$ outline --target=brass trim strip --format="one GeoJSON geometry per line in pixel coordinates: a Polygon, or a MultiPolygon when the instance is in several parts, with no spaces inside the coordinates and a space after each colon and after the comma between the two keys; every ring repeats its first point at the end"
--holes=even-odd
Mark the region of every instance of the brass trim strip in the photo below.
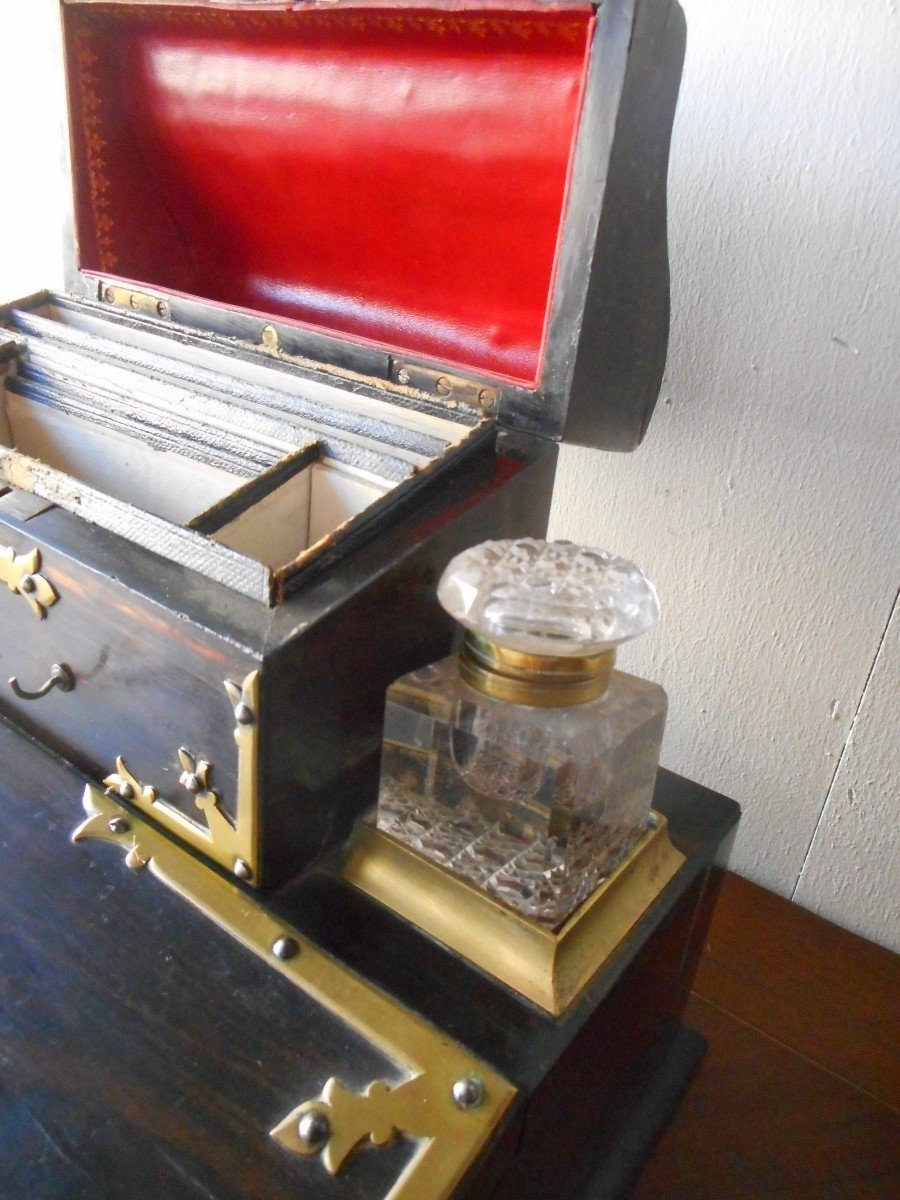
{"type": "Polygon", "coordinates": [[[85,820],[73,831],[73,842],[94,839],[117,845],[126,852],[126,864],[133,870],[147,869],[327,1010],[373,1044],[410,1077],[396,1087],[376,1080],[362,1097],[348,1091],[332,1078],[319,1098],[301,1104],[270,1133],[286,1150],[303,1155],[322,1153],[325,1168],[335,1173],[363,1140],[384,1146],[399,1132],[419,1141],[416,1152],[384,1200],[450,1200],[503,1118],[516,1095],[516,1089],[492,1069],[419,1017],[319,949],[315,944],[268,913],[258,901],[176,845],[167,836],[130,811],[117,798],[87,785],[84,794],[85,820]],[[312,1114],[319,1120],[306,1127],[302,1119],[312,1114]]]}
{"type": "Polygon", "coordinates": [[[195,764],[187,749],[179,749],[179,758],[186,775],[191,774],[199,783],[190,789],[206,822],[205,826],[193,820],[160,796],[156,788],[145,785],[132,774],[123,756],[116,759],[116,771],[104,780],[105,787],[150,816],[185,843],[248,883],[258,886],[260,879],[259,848],[259,671],[253,671],[239,684],[226,680],[224,686],[232,703],[235,721],[234,735],[238,748],[237,798],[234,821],[222,808],[219,797],[209,785],[210,763],[195,764]]]}
{"type": "Polygon", "coordinates": [[[43,620],[46,616],[49,608],[56,604],[59,598],[55,589],[45,577],[38,573],[41,565],[41,553],[36,548],[18,555],[12,547],[0,546],[0,582],[5,583],[13,594],[22,596],[28,603],[39,620],[43,620]]]}
{"type": "Polygon", "coordinates": [[[524,917],[471,884],[364,821],[357,826],[342,872],[342,877],[556,1017],[568,1009],[687,860],[669,841],[666,818],[653,812],[652,826],[622,863],[557,932],[524,917]]]}

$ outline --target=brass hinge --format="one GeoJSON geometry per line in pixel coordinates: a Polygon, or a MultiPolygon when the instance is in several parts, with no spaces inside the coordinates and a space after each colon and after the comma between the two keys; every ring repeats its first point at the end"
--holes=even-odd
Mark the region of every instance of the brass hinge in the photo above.
{"type": "Polygon", "coordinates": [[[498,405],[498,394],[496,388],[443,371],[419,366],[392,359],[390,366],[391,380],[403,387],[439,397],[449,404],[462,403],[486,413],[493,413],[498,405]]]}
{"type": "Polygon", "coordinates": [[[98,296],[101,301],[112,306],[169,320],[171,316],[171,308],[169,302],[162,298],[139,292],[121,286],[106,284],[101,281],[98,286],[98,296]]]}

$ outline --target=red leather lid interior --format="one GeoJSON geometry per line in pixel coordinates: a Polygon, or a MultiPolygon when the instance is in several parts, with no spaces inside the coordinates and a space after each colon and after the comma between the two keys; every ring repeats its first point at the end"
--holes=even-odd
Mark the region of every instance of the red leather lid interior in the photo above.
{"type": "Polygon", "coordinates": [[[385,7],[280,10],[149,4],[67,4],[65,19],[80,269],[300,323],[317,330],[533,387],[538,381],[594,19],[590,7],[462,10],[385,7]]]}

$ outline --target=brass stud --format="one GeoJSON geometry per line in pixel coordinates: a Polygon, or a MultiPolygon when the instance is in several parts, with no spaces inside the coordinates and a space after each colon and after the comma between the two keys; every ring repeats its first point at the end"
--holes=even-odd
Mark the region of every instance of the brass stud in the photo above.
{"type": "Polygon", "coordinates": [[[239,725],[246,726],[254,724],[255,720],[255,716],[253,711],[248,704],[242,702],[235,707],[234,712],[235,719],[239,725]]]}
{"type": "Polygon", "coordinates": [[[303,1114],[299,1119],[297,1127],[297,1136],[302,1145],[309,1151],[314,1151],[322,1148],[328,1141],[331,1135],[331,1126],[327,1116],[319,1110],[312,1110],[303,1114]]]}
{"type": "Polygon", "coordinates": [[[36,588],[36,584],[34,578],[29,575],[25,575],[19,583],[18,590],[23,594],[28,595],[34,592],[36,588]]]}
{"type": "Polygon", "coordinates": [[[280,344],[280,339],[277,329],[271,325],[267,325],[262,329],[261,336],[262,346],[269,351],[278,351],[280,344]]]}
{"type": "Polygon", "coordinates": [[[131,783],[126,780],[122,780],[119,784],[117,789],[117,793],[120,798],[127,801],[134,799],[135,791],[131,783]]]}
{"type": "Polygon", "coordinates": [[[299,943],[293,938],[282,934],[274,943],[272,947],[272,953],[279,960],[284,962],[289,961],[297,956],[300,951],[299,943]]]}
{"type": "Polygon", "coordinates": [[[484,1103],[486,1092],[484,1082],[476,1076],[470,1076],[459,1079],[455,1082],[452,1089],[453,1100],[458,1107],[463,1110],[471,1110],[479,1107],[484,1103]]]}
{"type": "Polygon", "coordinates": [[[402,367],[397,374],[397,381],[403,386],[408,386],[411,382],[411,375],[408,369],[402,367]]]}
{"type": "Polygon", "coordinates": [[[253,872],[250,866],[245,860],[239,858],[235,860],[233,868],[234,875],[239,879],[245,882],[251,881],[253,877],[253,872]]]}
{"type": "Polygon", "coordinates": [[[201,785],[197,775],[194,773],[186,773],[182,777],[181,782],[185,789],[193,795],[197,795],[201,789],[201,785]]]}
{"type": "Polygon", "coordinates": [[[111,833],[118,835],[128,833],[131,828],[130,822],[123,817],[116,816],[110,819],[108,826],[111,833]]]}

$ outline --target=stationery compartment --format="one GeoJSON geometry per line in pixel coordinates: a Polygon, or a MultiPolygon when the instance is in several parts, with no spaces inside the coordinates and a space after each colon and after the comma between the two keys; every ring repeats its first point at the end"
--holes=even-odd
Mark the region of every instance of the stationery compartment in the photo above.
{"type": "Polygon", "coordinates": [[[468,426],[362,399],[257,362],[249,363],[212,345],[196,346],[136,324],[124,324],[63,300],[49,299],[32,308],[10,308],[5,317],[7,348],[0,412],[0,482],[29,491],[256,598],[276,600],[283,581],[311,561],[323,542],[352,532],[378,511],[378,503],[470,432],[468,426]]]}

